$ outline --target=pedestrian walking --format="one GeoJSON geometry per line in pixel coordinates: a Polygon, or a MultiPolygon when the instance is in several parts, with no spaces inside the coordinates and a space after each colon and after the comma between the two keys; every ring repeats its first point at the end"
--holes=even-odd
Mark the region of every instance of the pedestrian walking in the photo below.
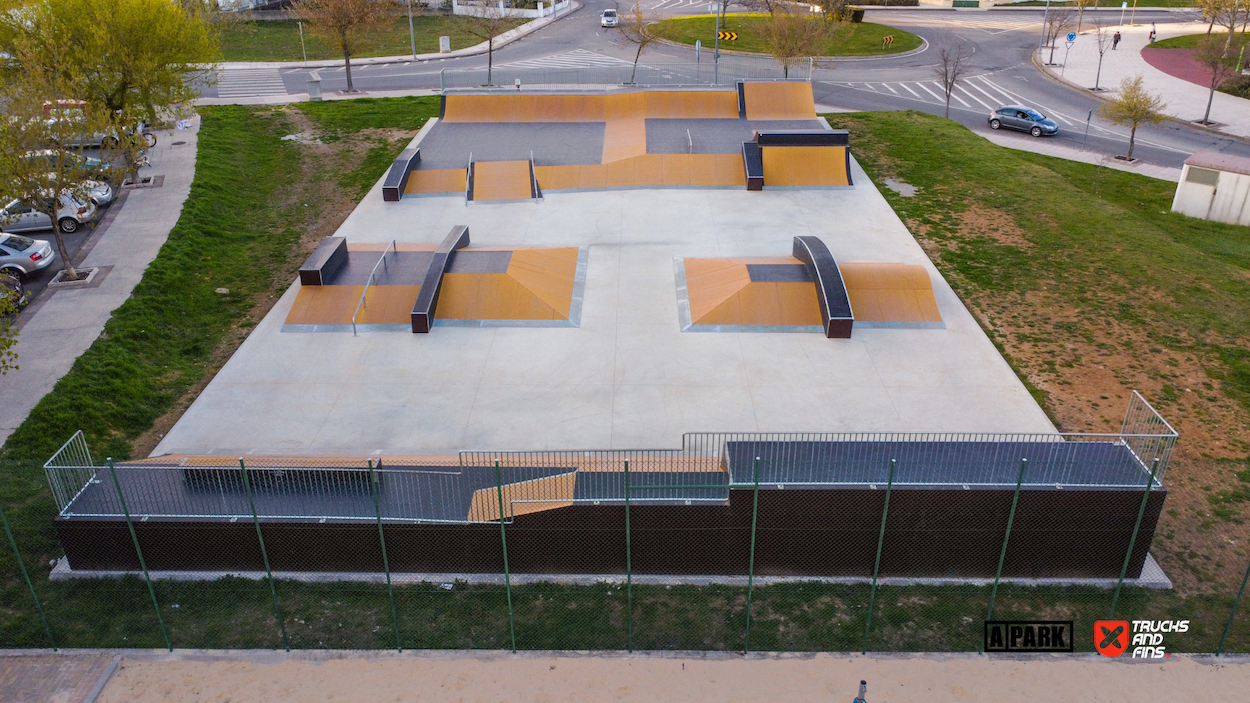
{"type": "Polygon", "coordinates": [[[1149,41],[1152,45],[1155,41],[1156,35],[1156,30],[1155,23],[1152,22],[1152,27],[1151,31],[1149,35],[1149,41]]]}
{"type": "Polygon", "coordinates": [[[1121,35],[1118,30],[1113,36],[1113,44],[1112,49],[1115,50],[1121,40],[1121,35]]]}

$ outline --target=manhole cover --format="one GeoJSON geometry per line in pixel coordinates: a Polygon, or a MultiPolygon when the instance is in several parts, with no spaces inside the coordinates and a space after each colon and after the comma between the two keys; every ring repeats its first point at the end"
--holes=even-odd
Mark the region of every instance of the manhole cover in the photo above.
{"type": "Polygon", "coordinates": [[[188,142],[184,141],[176,141],[171,143],[172,146],[177,146],[184,145],[188,142]]]}

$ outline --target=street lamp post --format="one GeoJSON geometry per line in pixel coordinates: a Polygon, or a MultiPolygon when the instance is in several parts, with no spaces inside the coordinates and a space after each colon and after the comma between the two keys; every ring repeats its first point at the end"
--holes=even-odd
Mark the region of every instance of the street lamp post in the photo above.
{"type": "Polygon", "coordinates": [[[412,0],[408,0],[407,4],[408,16],[410,28],[410,44],[413,58],[416,59],[415,42],[415,34],[413,22],[412,7],[412,0]]]}
{"type": "Polygon", "coordinates": [[[1050,4],[1050,0],[1047,0],[1042,24],[1041,35],[1039,42],[1039,52],[1044,48],[1047,23],[1050,4]]]}

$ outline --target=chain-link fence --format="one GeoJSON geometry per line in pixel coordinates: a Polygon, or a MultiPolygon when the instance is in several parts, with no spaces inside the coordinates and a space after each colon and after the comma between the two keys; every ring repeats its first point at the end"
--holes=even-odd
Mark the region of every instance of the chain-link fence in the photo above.
{"type": "Polygon", "coordinates": [[[688,434],[680,450],[565,452],[468,452],[446,457],[290,458],[167,457],[131,462],[94,461],[79,433],[47,464],[12,462],[4,467],[11,491],[0,495],[7,546],[0,554],[0,646],[210,648],[462,648],[574,650],[979,651],[988,621],[1063,621],[1076,651],[1091,651],[1096,620],[1188,620],[1187,632],[1167,634],[1168,651],[1250,652],[1250,618],[1241,606],[1250,564],[1223,594],[1176,593],[1149,552],[1167,492],[1162,482],[1177,434],[1136,395],[1120,433],[1099,435],[688,434]]]}
{"type": "Polygon", "coordinates": [[[745,57],[722,58],[719,62],[709,60],[696,63],[641,63],[636,66],[627,62],[587,66],[534,65],[530,63],[497,65],[491,68],[445,69],[440,71],[440,86],[442,91],[471,90],[498,88],[513,90],[519,83],[523,88],[560,89],[571,87],[602,86],[658,87],[731,86],[740,81],[810,81],[816,64],[814,59],[805,58],[783,64],[770,59],[752,59],[745,57]]]}

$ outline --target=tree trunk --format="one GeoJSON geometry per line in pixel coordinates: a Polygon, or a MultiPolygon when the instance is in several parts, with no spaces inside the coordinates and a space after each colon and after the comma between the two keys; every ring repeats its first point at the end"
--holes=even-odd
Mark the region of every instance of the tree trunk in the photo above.
{"type": "Polygon", "coordinates": [[[951,90],[949,87],[946,91],[945,112],[945,118],[949,120],[949,114],[951,95],[951,90]]]}
{"type": "Polygon", "coordinates": [[[58,252],[62,260],[62,266],[65,272],[64,280],[76,280],[78,274],[72,264],[63,238],[63,234],[60,228],[58,220],[56,204],[59,204],[59,200],[60,192],[55,192],[54,206],[50,215],[55,239],[57,246],[58,252]]]}
{"type": "Polygon", "coordinates": [[[635,80],[636,76],[636,71],[638,63],[640,59],[640,55],[644,45],[640,42],[637,50],[635,60],[633,64],[633,69],[631,73],[631,78],[630,83],[633,84],[635,80]]]}
{"type": "Polygon", "coordinates": [[[1104,57],[1104,53],[1100,53],[1100,57],[1097,70],[1096,77],[1096,82],[1094,88],[1095,91],[1099,90],[1100,81],[1101,65],[1104,57]]]}
{"type": "Polygon", "coordinates": [[[493,31],[488,38],[488,78],[487,85],[493,85],[493,31]]]}
{"type": "Polygon", "coordinates": [[[1130,138],[1127,156],[1127,160],[1131,162],[1135,144],[1135,134],[1138,124],[1134,122],[1131,129],[1130,138]]]}
{"type": "Polygon", "coordinates": [[[1213,77],[1213,81],[1211,85],[1208,102],[1202,123],[1205,124],[1209,123],[1209,116],[1213,100],[1213,95],[1215,91],[1216,83],[1214,76],[1213,77]]]}
{"type": "Polygon", "coordinates": [[[1053,60],[1057,42],[1057,36],[1052,39],[1050,48],[1051,48],[1050,56],[1047,65],[1053,65],[1054,61],[1053,60]]]}
{"type": "Polygon", "coordinates": [[[354,89],[351,72],[350,55],[350,50],[345,35],[341,35],[342,39],[341,44],[343,52],[346,72],[347,90],[348,93],[354,92],[354,89]]]}

